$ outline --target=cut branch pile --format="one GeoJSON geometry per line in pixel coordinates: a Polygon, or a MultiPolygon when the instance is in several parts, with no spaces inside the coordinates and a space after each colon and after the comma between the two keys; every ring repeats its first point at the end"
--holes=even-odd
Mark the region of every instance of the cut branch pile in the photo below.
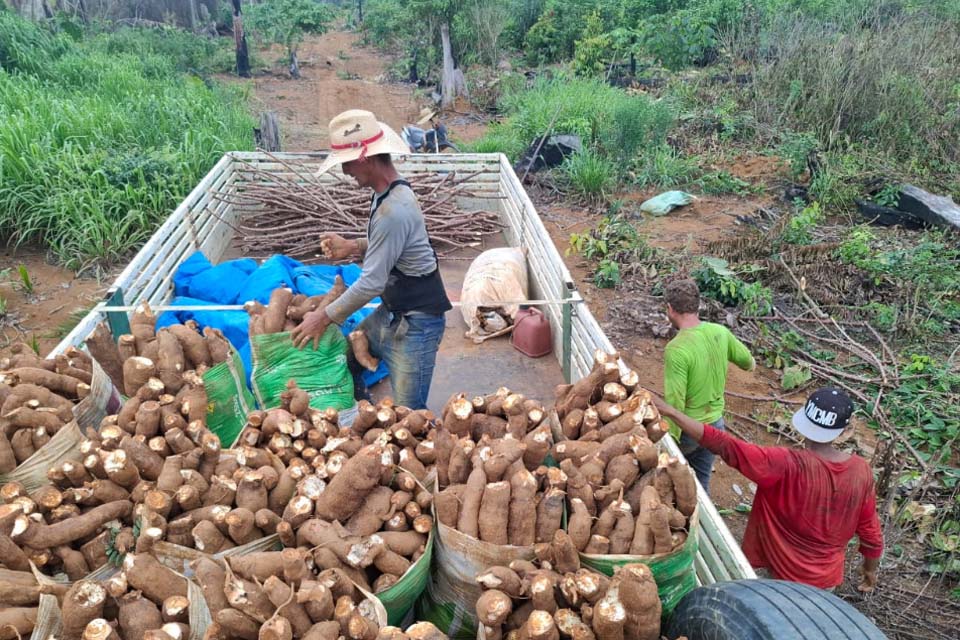
{"type": "MultiPolygon", "coordinates": [[[[365,236],[370,210],[370,192],[346,181],[322,183],[303,165],[283,163],[295,176],[287,177],[248,164],[239,171],[244,177],[243,186],[233,193],[211,192],[212,198],[234,205],[241,212],[239,225],[235,227],[241,248],[250,255],[265,255],[279,253],[300,258],[320,255],[320,235],[331,231],[349,239],[365,236]]],[[[410,174],[406,176],[418,198],[431,239],[437,249],[452,250],[476,245],[484,235],[498,231],[502,226],[496,213],[484,211],[464,211],[458,207],[456,199],[484,197],[470,191],[467,184],[477,173],[466,174],[425,172],[410,174]]]]}

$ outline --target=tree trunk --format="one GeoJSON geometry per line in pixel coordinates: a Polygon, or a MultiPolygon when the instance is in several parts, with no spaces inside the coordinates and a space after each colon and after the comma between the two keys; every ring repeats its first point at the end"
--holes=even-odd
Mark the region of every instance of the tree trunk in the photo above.
{"type": "Polygon", "coordinates": [[[456,88],[454,74],[455,70],[450,37],[449,23],[445,22],[441,25],[441,30],[443,61],[441,80],[441,107],[446,108],[452,107],[454,103],[456,95],[456,88]]]}
{"type": "Polygon", "coordinates": [[[254,129],[255,144],[257,148],[269,152],[280,152],[281,148],[279,128],[276,112],[269,111],[260,114],[260,127],[254,129]]]}
{"type": "Polygon", "coordinates": [[[358,0],[357,4],[358,6],[358,24],[362,24],[363,22],[363,4],[362,0],[358,0]]]}
{"type": "Polygon", "coordinates": [[[415,84],[419,84],[418,65],[418,55],[419,49],[415,47],[412,52],[410,65],[409,70],[409,82],[415,84]]]}
{"type": "Polygon", "coordinates": [[[233,19],[233,26],[236,48],[236,64],[238,77],[250,77],[250,66],[246,38],[244,33],[241,6],[241,0],[232,0],[234,10],[233,19]]]}
{"type": "Polygon", "coordinates": [[[197,33],[199,19],[198,18],[198,12],[196,2],[196,0],[188,0],[188,11],[190,27],[191,32],[197,33]]]}
{"type": "Polygon", "coordinates": [[[301,77],[296,49],[289,49],[289,57],[290,65],[289,69],[291,76],[295,79],[300,79],[301,77]]]}

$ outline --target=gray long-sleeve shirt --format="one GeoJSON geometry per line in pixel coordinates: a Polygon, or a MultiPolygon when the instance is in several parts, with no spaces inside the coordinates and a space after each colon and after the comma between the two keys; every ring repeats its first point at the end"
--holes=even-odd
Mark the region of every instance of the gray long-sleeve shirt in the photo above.
{"type": "Polygon", "coordinates": [[[400,184],[394,187],[384,199],[383,194],[377,194],[371,208],[380,203],[373,214],[368,228],[366,249],[360,278],[349,287],[346,292],[326,308],[327,315],[334,323],[343,324],[349,316],[374,298],[383,294],[390,273],[395,266],[405,275],[420,276],[432,273],[437,267],[436,259],[428,237],[423,215],[414,193],[408,186],[400,184]]]}

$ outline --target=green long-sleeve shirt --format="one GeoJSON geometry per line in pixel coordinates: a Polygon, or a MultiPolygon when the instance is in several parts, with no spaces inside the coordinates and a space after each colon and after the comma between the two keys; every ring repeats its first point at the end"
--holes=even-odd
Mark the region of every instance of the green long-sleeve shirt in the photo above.
{"type": "MultiPolygon", "coordinates": [[[[731,362],[744,370],[752,370],[755,365],[754,359],[745,345],[741,342],[725,326],[702,321],[698,326],[683,329],[666,345],[664,365],[664,398],[667,403],[689,416],[704,423],[713,423],[722,417],[724,406],[724,391],[727,373],[727,363],[731,362]]],[[[678,438],[680,433],[676,425],[671,425],[671,433],[678,438]]]]}

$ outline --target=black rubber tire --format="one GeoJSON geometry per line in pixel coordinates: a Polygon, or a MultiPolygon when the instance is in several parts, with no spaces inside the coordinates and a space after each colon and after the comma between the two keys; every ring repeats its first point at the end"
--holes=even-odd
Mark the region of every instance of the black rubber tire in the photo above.
{"type": "Polygon", "coordinates": [[[831,593],[807,585],[777,580],[740,580],[718,583],[698,588],[686,595],[675,609],[667,626],[667,638],[676,638],[685,634],[691,640],[834,640],[879,640],[887,638],[871,621],[849,604],[831,593]]]}

